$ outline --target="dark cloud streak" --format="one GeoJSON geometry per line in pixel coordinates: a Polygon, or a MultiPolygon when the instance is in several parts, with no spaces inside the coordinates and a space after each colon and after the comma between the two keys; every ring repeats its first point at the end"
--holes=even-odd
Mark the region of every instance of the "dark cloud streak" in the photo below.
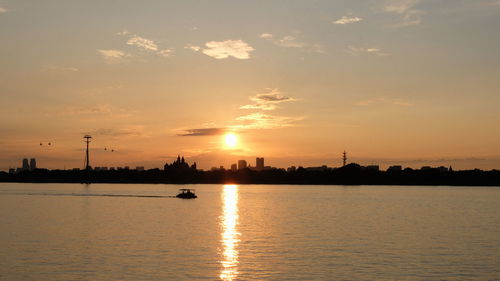
{"type": "Polygon", "coordinates": [[[223,134],[228,130],[225,128],[197,128],[193,129],[187,129],[182,133],[178,134],[178,136],[206,136],[219,135],[223,134]]]}

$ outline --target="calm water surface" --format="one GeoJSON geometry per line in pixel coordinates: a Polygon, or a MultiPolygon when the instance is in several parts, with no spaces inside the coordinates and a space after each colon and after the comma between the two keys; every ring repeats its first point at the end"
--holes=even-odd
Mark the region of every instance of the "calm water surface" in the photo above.
{"type": "Polygon", "coordinates": [[[199,199],[185,200],[163,197],[140,197],[176,195],[178,185],[39,184],[0,184],[0,280],[488,280],[500,280],[500,188],[468,187],[416,187],[380,186],[376,187],[241,185],[195,185],[199,199]]]}

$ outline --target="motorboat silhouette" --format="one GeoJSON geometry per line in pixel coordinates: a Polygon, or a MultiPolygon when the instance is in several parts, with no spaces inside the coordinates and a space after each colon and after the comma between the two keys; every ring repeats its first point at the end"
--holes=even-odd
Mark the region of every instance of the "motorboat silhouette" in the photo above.
{"type": "Polygon", "coordinates": [[[175,196],[178,198],[185,199],[192,199],[197,198],[196,194],[193,192],[196,190],[192,189],[179,189],[179,194],[175,196]]]}

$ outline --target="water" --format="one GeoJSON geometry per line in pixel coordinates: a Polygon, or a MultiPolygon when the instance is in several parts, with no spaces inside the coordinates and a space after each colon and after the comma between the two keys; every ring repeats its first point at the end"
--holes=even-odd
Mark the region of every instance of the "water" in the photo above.
{"type": "Polygon", "coordinates": [[[195,185],[199,199],[186,200],[164,197],[174,195],[181,186],[174,185],[42,184],[20,184],[0,183],[0,280],[299,280],[500,280],[500,188],[468,187],[378,187],[241,185],[195,185]]]}

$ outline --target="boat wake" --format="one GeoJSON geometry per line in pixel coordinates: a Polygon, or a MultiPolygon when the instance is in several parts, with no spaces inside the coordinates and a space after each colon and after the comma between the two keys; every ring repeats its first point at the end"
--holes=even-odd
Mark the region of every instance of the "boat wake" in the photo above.
{"type": "Polygon", "coordinates": [[[134,198],[176,198],[176,196],[151,195],[147,195],[125,194],[106,194],[84,193],[43,193],[23,192],[2,192],[0,195],[8,195],[31,196],[66,196],[89,197],[111,197],[134,198]]]}

